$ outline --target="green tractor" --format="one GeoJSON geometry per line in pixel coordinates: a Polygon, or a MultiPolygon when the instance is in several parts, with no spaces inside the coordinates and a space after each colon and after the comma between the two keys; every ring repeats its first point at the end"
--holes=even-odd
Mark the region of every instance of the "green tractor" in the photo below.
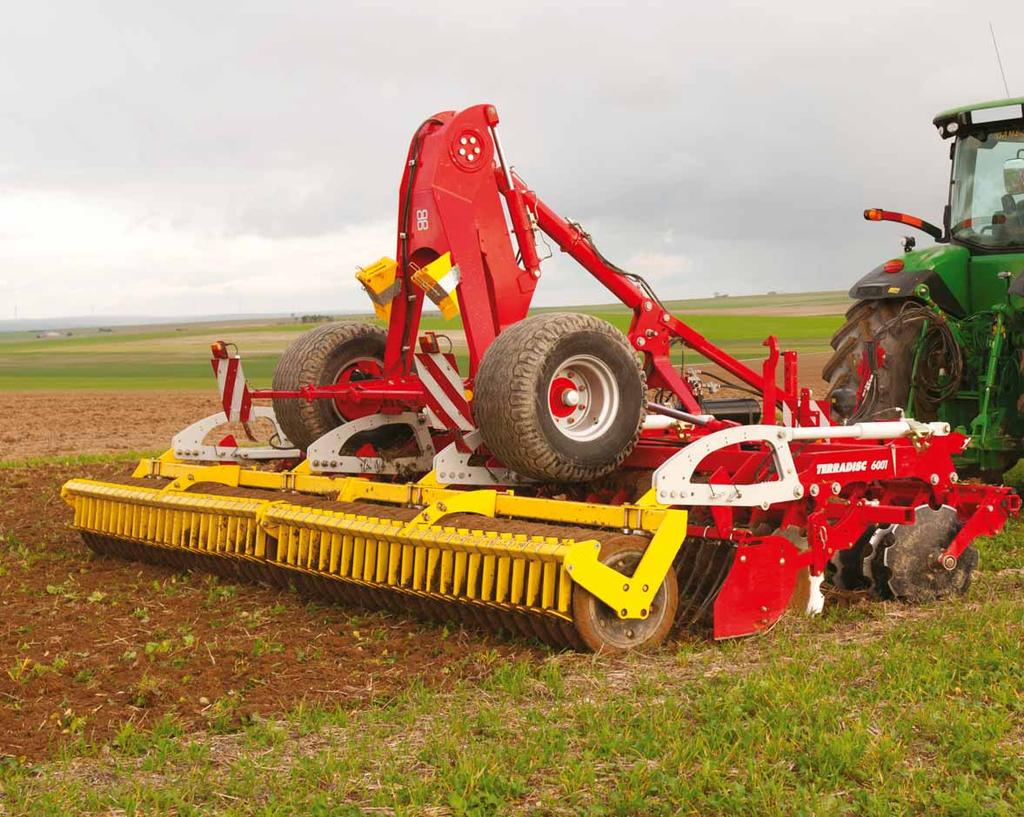
{"type": "Polygon", "coordinates": [[[872,208],[864,213],[868,220],[892,221],[916,228],[934,238],[935,244],[918,250],[913,236],[903,237],[903,254],[870,271],[849,292],[856,301],[831,341],[834,353],[824,369],[834,418],[848,422],[890,418],[902,411],[918,420],[943,420],[972,439],[959,464],[963,472],[996,480],[1024,455],[1024,274],[1024,97],[957,108],[941,113],[933,120],[942,138],[951,140],[950,192],[941,227],[901,213],[872,208]]]}

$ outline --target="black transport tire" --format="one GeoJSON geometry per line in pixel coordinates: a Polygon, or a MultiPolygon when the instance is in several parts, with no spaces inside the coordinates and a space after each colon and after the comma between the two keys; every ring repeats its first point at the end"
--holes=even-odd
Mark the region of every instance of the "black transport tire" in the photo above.
{"type": "Polygon", "coordinates": [[[637,358],[623,334],[609,324],[593,316],[571,313],[550,313],[527,318],[501,333],[485,352],[475,380],[473,412],[487,448],[507,467],[530,478],[558,482],[586,482],[613,472],[634,449],[639,438],[645,410],[646,380],[637,358]],[[567,417],[559,416],[551,406],[555,387],[579,400],[567,417]],[[558,385],[580,383],[582,390],[558,385]]]}
{"type": "MultiPolygon", "coordinates": [[[[375,361],[380,367],[383,363],[386,335],[384,331],[371,325],[351,322],[338,322],[319,326],[302,334],[290,344],[276,365],[272,381],[274,390],[296,390],[307,385],[328,385],[336,382],[341,373],[358,361],[375,361]]],[[[283,430],[293,445],[304,450],[314,441],[350,418],[344,418],[332,400],[308,400],[289,398],[274,398],[273,405],[276,416],[283,430]]]]}
{"type": "Polygon", "coordinates": [[[847,311],[845,322],[833,336],[830,343],[835,352],[823,368],[823,379],[829,383],[829,396],[834,421],[856,419],[865,421],[891,419],[895,416],[894,408],[905,408],[909,395],[916,343],[921,327],[920,320],[903,320],[901,311],[907,300],[859,301],[847,311]],[[857,406],[857,397],[861,390],[860,368],[867,345],[873,341],[884,350],[884,366],[877,371],[875,380],[864,394],[863,405],[857,406]]]}

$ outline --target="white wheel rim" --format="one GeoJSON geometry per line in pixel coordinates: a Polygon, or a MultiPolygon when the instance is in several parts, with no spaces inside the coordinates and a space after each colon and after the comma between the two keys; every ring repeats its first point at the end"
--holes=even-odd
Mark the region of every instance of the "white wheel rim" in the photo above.
{"type": "Polygon", "coordinates": [[[565,360],[554,373],[547,387],[547,405],[550,416],[555,426],[565,437],[578,442],[592,441],[605,435],[613,424],[619,410],[620,396],[618,384],[609,366],[602,359],[589,355],[575,355],[565,360]]]}

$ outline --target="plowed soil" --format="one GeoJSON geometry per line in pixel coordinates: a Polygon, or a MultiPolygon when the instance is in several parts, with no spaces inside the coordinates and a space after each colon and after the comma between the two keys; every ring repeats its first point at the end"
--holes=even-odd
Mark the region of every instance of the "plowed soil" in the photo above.
{"type": "MultiPolygon", "coordinates": [[[[76,391],[70,395],[48,392],[0,392],[0,461],[40,456],[60,456],[158,450],[167,449],[173,435],[194,421],[221,410],[214,388],[198,391],[76,391]]],[[[801,356],[801,385],[812,388],[816,396],[824,397],[828,386],[820,378],[820,372],[829,355],[825,353],[809,353],[801,356]]],[[[716,366],[704,366],[706,371],[725,376],[716,366]]],[[[732,390],[725,389],[718,396],[732,396],[732,390]]]]}
{"type": "Polygon", "coordinates": [[[76,391],[70,394],[46,392],[0,392],[0,460],[16,460],[28,457],[142,451],[167,448],[173,435],[192,422],[220,410],[217,392],[213,388],[202,391],[144,391],[132,392],[96,391],[76,391]]]}
{"type": "Polygon", "coordinates": [[[68,528],[69,510],[59,498],[60,484],[75,475],[102,479],[129,474],[130,466],[105,464],[73,467],[53,465],[0,471],[0,755],[37,759],[49,756],[64,742],[80,739],[110,740],[129,723],[151,725],[166,715],[201,729],[229,728],[257,714],[281,713],[305,702],[344,708],[359,707],[380,696],[393,695],[418,681],[432,687],[484,673],[490,664],[517,656],[544,654],[542,648],[399,617],[307,602],[295,594],[247,585],[241,588],[207,577],[183,574],[171,569],[95,557],[68,528]]]}

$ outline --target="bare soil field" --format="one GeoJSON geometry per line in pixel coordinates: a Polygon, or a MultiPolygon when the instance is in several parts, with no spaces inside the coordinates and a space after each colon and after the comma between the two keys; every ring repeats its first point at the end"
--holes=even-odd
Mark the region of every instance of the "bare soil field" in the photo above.
{"type": "Polygon", "coordinates": [[[0,460],[15,460],[29,457],[111,453],[160,449],[168,447],[171,437],[191,422],[220,409],[215,388],[203,391],[126,391],[76,391],[68,393],[38,392],[0,392],[0,416],[4,417],[0,436],[0,460]]]}
{"type": "Polygon", "coordinates": [[[105,743],[128,724],[140,729],[168,716],[197,730],[243,724],[255,716],[288,710],[303,703],[332,707],[362,707],[415,682],[434,687],[473,676],[493,661],[541,654],[539,645],[505,642],[493,635],[469,634],[399,617],[309,603],[295,594],[252,586],[241,588],[203,576],[94,556],[68,526],[69,510],[60,499],[60,485],[71,476],[102,478],[127,475],[131,465],[100,464],[87,466],[48,466],[0,471],[0,687],[0,756],[43,759],[62,743],[81,737],[105,743]]]}

